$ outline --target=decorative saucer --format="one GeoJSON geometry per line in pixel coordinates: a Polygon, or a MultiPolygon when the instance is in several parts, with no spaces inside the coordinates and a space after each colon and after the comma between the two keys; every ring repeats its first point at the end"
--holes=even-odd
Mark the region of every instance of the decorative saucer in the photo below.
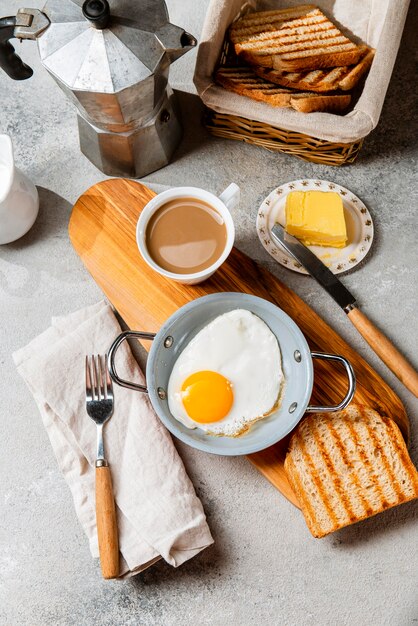
{"type": "Polygon", "coordinates": [[[263,246],[270,255],[284,267],[305,275],[309,273],[280,246],[275,244],[270,236],[270,230],[276,222],[285,225],[285,209],[286,197],[290,191],[307,191],[311,190],[330,191],[338,193],[342,199],[347,230],[348,242],[344,248],[338,248],[318,246],[308,246],[315,254],[333,273],[338,274],[350,270],[362,261],[370,250],[374,235],[373,221],[367,208],[359,198],[345,187],[328,181],[312,179],[304,179],[290,182],[277,187],[265,199],[258,210],[256,225],[258,236],[263,246]]]}

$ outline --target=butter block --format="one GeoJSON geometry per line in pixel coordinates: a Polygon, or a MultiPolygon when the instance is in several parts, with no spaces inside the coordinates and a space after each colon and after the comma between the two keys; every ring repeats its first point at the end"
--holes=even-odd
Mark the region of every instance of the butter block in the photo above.
{"type": "Polygon", "coordinates": [[[336,192],[310,191],[294,191],[289,193],[286,199],[285,213],[286,217],[286,231],[299,239],[306,245],[327,246],[341,248],[347,244],[347,235],[342,198],[336,192]]]}

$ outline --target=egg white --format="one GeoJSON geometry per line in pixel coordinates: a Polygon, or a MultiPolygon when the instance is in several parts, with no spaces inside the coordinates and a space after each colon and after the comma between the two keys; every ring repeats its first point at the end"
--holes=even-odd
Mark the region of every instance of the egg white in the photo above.
{"type": "Polygon", "coordinates": [[[253,423],[276,409],[284,379],[281,361],[281,353],[277,339],[265,322],[248,310],[237,309],[217,317],[200,331],[182,351],[174,365],[168,384],[168,403],[171,414],[179,421],[189,428],[199,428],[212,435],[237,436],[246,432],[253,423]],[[202,370],[209,370],[217,372],[232,382],[234,398],[233,404],[227,416],[220,421],[204,424],[196,422],[189,417],[182,402],[181,393],[182,384],[189,375],[202,370]]]}

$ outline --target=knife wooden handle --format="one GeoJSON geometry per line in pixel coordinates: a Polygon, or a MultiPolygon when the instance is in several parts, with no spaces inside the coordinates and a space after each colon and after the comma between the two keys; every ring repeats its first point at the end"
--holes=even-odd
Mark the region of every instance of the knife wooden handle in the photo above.
{"type": "Polygon", "coordinates": [[[410,391],[418,398],[418,373],[399,351],[395,347],[391,342],[367,317],[362,311],[357,308],[353,308],[348,314],[349,319],[375,352],[387,366],[410,391]]]}
{"type": "Polygon", "coordinates": [[[111,475],[109,466],[96,467],[96,517],[100,559],[102,574],[105,579],[116,578],[119,574],[119,557],[118,534],[115,505],[113,494],[111,475]]]}

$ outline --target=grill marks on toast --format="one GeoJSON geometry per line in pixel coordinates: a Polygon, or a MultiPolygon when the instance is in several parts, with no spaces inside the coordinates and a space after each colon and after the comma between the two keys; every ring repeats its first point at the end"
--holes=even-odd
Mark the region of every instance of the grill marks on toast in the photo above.
{"type": "MultiPolygon", "coordinates": [[[[243,33],[246,36],[253,33],[279,29],[283,23],[289,20],[296,20],[318,10],[315,5],[303,5],[292,8],[266,11],[250,13],[244,16],[232,24],[230,30],[231,40],[235,42],[243,33]]],[[[322,13],[319,17],[316,12],[316,17],[321,20],[325,17],[322,13]]]]}
{"type": "Polygon", "coordinates": [[[283,72],[269,68],[258,66],[253,66],[254,72],[259,76],[272,83],[287,87],[304,90],[309,90],[322,93],[341,89],[344,91],[351,89],[355,86],[370,67],[374,56],[374,50],[366,46],[362,46],[362,55],[358,63],[352,66],[345,66],[313,70],[308,70],[300,72],[283,72]]]}
{"type": "Polygon", "coordinates": [[[332,110],[342,111],[350,104],[351,96],[347,94],[332,94],[320,95],[316,93],[307,91],[297,91],[291,88],[281,87],[258,76],[248,67],[222,67],[216,72],[215,77],[216,82],[228,90],[277,107],[291,107],[296,110],[304,112],[332,110]]]}
{"type": "MultiPolygon", "coordinates": [[[[374,508],[376,504],[382,508],[386,508],[386,503],[382,489],[379,483],[375,478],[374,473],[374,468],[364,450],[363,445],[363,440],[361,434],[356,429],[351,421],[347,421],[345,425],[350,439],[354,444],[359,460],[359,464],[357,464],[357,471],[353,471],[357,478],[357,484],[359,484],[362,495],[368,503],[368,510],[371,511],[370,515],[374,515],[374,508]]],[[[353,469],[356,470],[356,462],[353,458],[353,469]]]]}
{"type": "Polygon", "coordinates": [[[380,479],[380,472],[376,471],[378,467],[375,467],[375,475],[380,485],[380,487],[383,493],[382,508],[389,508],[390,504],[395,502],[402,497],[402,491],[397,478],[390,465],[381,440],[377,435],[375,430],[366,423],[365,422],[364,427],[370,440],[373,444],[375,449],[375,463],[377,463],[377,459],[379,459],[383,470],[387,474],[390,479],[390,489],[384,490],[383,479],[380,479]]]}
{"type": "Polygon", "coordinates": [[[329,23],[328,19],[315,5],[304,5],[291,9],[287,9],[266,11],[250,13],[244,16],[232,24],[230,28],[230,38],[233,43],[239,43],[246,40],[250,37],[259,38],[269,33],[281,30],[286,33],[291,32],[295,29],[305,28],[313,28],[317,25],[323,24],[318,28],[324,28],[323,23],[329,23]]]}
{"type": "Polygon", "coordinates": [[[290,482],[300,502],[307,524],[314,536],[321,537],[342,527],[378,513],[388,508],[418,497],[418,473],[408,456],[406,446],[398,427],[392,420],[382,417],[371,409],[357,405],[353,405],[343,411],[333,414],[320,414],[309,416],[299,425],[292,438],[285,464],[285,468],[290,482]]]}
{"type": "Polygon", "coordinates": [[[353,64],[357,62],[361,54],[361,48],[345,36],[319,9],[312,5],[306,5],[293,12],[288,10],[251,13],[238,20],[230,27],[230,37],[235,47],[236,54],[243,56],[249,63],[290,71],[353,64]]]}
{"type": "Polygon", "coordinates": [[[231,91],[277,107],[291,107],[297,111],[306,113],[319,111],[344,112],[351,102],[351,96],[348,92],[360,79],[370,66],[374,51],[364,45],[359,46],[351,41],[314,5],[304,5],[286,9],[250,13],[233,23],[229,30],[230,39],[240,60],[246,61],[249,65],[220,68],[215,75],[216,82],[231,91]]]}
{"type": "Polygon", "coordinates": [[[266,102],[274,106],[284,107],[291,106],[290,99],[293,94],[292,90],[285,88],[281,88],[258,77],[250,70],[245,68],[222,68],[217,71],[215,76],[216,82],[228,90],[251,98],[260,101],[266,102]]]}
{"type": "MultiPolygon", "coordinates": [[[[356,449],[360,462],[366,473],[368,479],[363,486],[370,497],[370,505],[373,506],[372,503],[377,497],[382,508],[387,508],[387,504],[380,483],[376,480],[373,465],[364,450],[362,433],[357,430],[354,425],[355,421],[348,421],[346,425],[352,438],[355,443],[356,449]]],[[[361,409],[359,409],[360,413],[361,415],[361,409]]]]}
{"type": "Polygon", "coordinates": [[[302,21],[294,21],[291,28],[282,28],[277,30],[271,29],[255,34],[250,29],[239,37],[235,39],[235,45],[238,50],[250,49],[256,51],[261,51],[266,47],[271,46],[275,48],[280,45],[280,52],[286,52],[288,47],[292,45],[296,48],[310,47],[309,43],[314,43],[318,41],[337,38],[342,43],[346,43],[346,38],[342,36],[339,30],[331,25],[327,20],[320,19],[307,25],[302,21]]]}
{"type": "Polygon", "coordinates": [[[354,466],[348,454],[344,444],[339,434],[332,425],[330,421],[328,424],[330,434],[332,438],[336,448],[341,456],[342,462],[348,469],[350,472],[351,478],[356,488],[357,494],[362,505],[364,511],[368,516],[372,515],[373,511],[367,497],[363,494],[358,476],[354,470],[354,466]]]}
{"type": "MultiPolygon", "coordinates": [[[[331,492],[333,499],[339,501],[335,503],[337,510],[342,507],[343,513],[351,522],[355,522],[355,516],[348,496],[344,489],[343,484],[331,455],[331,450],[328,451],[317,424],[314,431],[314,441],[327,472],[327,482],[332,483],[332,488],[331,492]]],[[[338,520],[336,522],[338,525],[338,520]]]]}
{"type": "Polygon", "coordinates": [[[310,445],[312,456],[315,456],[315,471],[321,474],[322,478],[323,489],[321,496],[328,510],[331,505],[335,514],[332,520],[333,524],[329,528],[328,532],[337,529],[342,518],[348,523],[354,523],[359,515],[364,515],[370,507],[368,504],[364,505],[364,499],[359,499],[351,494],[346,488],[345,481],[345,475],[349,468],[344,461],[344,457],[347,459],[346,449],[341,441],[341,447],[344,451],[342,457],[338,455],[338,446],[332,445],[335,440],[335,436],[327,441],[323,432],[323,424],[317,422],[312,425],[312,439],[310,445]]]}
{"type": "MultiPolygon", "coordinates": [[[[334,527],[338,522],[337,517],[334,511],[331,503],[327,495],[322,477],[316,468],[311,455],[308,451],[303,438],[297,434],[297,441],[300,448],[303,463],[308,471],[310,479],[315,486],[316,492],[319,496],[322,507],[325,511],[329,522],[334,527]]],[[[301,474],[298,475],[302,478],[301,474]]]]}
{"type": "Polygon", "coordinates": [[[296,35],[281,31],[269,32],[267,38],[264,34],[256,38],[252,38],[251,45],[243,44],[237,44],[236,47],[237,52],[248,50],[262,54],[273,54],[277,51],[285,58],[286,53],[299,52],[303,52],[307,50],[316,52],[318,48],[334,45],[343,46],[352,49],[354,44],[347,43],[346,38],[340,35],[337,29],[320,30],[312,29],[299,29],[308,31],[296,35]]]}
{"type": "Polygon", "coordinates": [[[319,523],[315,510],[311,503],[309,499],[304,497],[304,490],[299,476],[298,469],[290,456],[287,462],[288,466],[288,470],[292,473],[293,481],[293,488],[298,498],[299,502],[301,502],[302,506],[309,528],[315,528],[319,523]]]}

